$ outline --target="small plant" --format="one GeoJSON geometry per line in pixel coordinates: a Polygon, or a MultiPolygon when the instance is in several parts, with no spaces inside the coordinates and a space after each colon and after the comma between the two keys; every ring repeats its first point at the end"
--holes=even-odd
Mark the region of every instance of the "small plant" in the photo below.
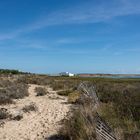
{"type": "Polygon", "coordinates": [[[63,96],[67,96],[74,91],[70,90],[64,90],[62,91],[58,91],[57,94],[63,96]]]}
{"type": "Polygon", "coordinates": [[[38,96],[43,96],[47,94],[46,89],[41,87],[36,87],[35,90],[37,94],[35,95],[38,96]]]}
{"type": "Polygon", "coordinates": [[[23,115],[18,115],[14,117],[11,119],[18,121],[20,121],[23,117],[23,115]]]}
{"type": "Polygon", "coordinates": [[[36,103],[30,103],[30,105],[26,105],[26,106],[22,108],[23,112],[28,113],[32,111],[37,111],[38,110],[36,105],[34,104],[36,103]]]}
{"type": "Polygon", "coordinates": [[[11,116],[11,120],[20,121],[23,117],[23,111],[21,110],[14,110],[16,111],[12,112],[11,116]]]}
{"type": "Polygon", "coordinates": [[[76,103],[80,96],[80,93],[77,91],[73,92],[68,95],[68,102],[71,103],[76,103]]]}
{"type": "Polygon", "coordinates": [[[5,104],[9,104],[13,103],[12,99],[5,93],[0,93],[0,105],[5,104]]]}
{"type": "Polygon", "coordinates": [[[9,118],[10,115],[9,114],[7,111],[7,109],[3,108],[1,108],[0,111],[0,120],[9,118]]]}

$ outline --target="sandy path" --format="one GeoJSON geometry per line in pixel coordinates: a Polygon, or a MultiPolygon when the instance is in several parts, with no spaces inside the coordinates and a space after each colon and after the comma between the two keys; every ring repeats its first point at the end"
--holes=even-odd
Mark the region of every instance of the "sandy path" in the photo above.
{"type": "Polygon", "coordinates": [[[16,104],[8,105],[10,106],[4,106],[13,112],[20,111],[25,105],[29,105],[32,102],[34,102],[38,108],[38,111],[34,112],[26,113],[23,114],[23,119],[19,120],[21,121],[17,121],[11,120],[13,121],[7,121],[3,127],[0,127],[0,140],[42,140],[52,135],[57,134],[57,131],[60,127],[60,120],[62,120],[66,115],[69,110],[70,106],[70,105],[64,103],[67,102],[67,99],[63,97],[63,98],[58,96],[54,90],[53,92],[51,88],[47,88],[47,89],[50,93],[50,94],[43,96],[35,97],[36,94],[34,90],[38,85],[30,85],[29,89],[29,93],[30,93],[29,97],[22,99],[16,101],[16,104]]]}

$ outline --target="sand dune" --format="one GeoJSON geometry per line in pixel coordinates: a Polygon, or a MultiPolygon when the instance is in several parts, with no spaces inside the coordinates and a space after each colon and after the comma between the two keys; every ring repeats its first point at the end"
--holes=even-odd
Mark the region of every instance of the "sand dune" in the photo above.
{"type": "Polygon", "coordinates": [[[49,91],[49,94],[42,96],[36,97],[36,94],[34,90],[37,87],[39,87],[39,85],[30,85],[29,90],[30,96],[23,99],[17,100],[16,99],[16,104],[7,105],[2,107],[6,108],[12,113],[23,113],[23,117],[20,121],[12,120],[6,120],[4,125],[0,127],[0,140],[42,140],[56,134],[59,129],[61,125],[60,122],[66,115],[70,108],[70,105],[64,103],[67,102],[67,98],[58,96],[55,91],[48,87],[44,87],[49,91]],[[27,113],[22,112],[22,108],[26,105],[30,105],[28,104],[33,103],[37,106],[38,110],[39,111],[27,113]]]}

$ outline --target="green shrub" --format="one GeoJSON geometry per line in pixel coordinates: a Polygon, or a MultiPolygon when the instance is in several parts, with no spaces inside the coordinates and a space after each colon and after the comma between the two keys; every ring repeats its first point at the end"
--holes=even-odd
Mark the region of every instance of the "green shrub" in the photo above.
{"type": "Polygon", "coordinates": [[[0,69],[0,74],[21,74],[23,73],[17,70],[4,69],[0,69]]]}

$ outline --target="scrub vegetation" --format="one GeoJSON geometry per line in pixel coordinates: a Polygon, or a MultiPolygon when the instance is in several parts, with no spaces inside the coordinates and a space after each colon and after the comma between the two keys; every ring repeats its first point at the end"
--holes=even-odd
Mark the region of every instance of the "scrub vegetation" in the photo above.
{"type": "Polygon", "coordinates": [[[64,91],[59,93],[59,95],[67,95],[70,102],[75,104],[78,105],[78,110],[74,111],[73,112],[73,116],[68,120],[64,126],[64,131],[62,131],[67,139],[81,140],[87,140],[87,137],[91,138],[92,134],[94,137],[94,133],[89,131],[89,128],[94,125],[92,124],[89,126],[86,125],[90,123],[85,122],[90,118],[94,118],[88,116],[94,116],[91,112],[87,110],[89,110],[89,106],[87,105],[83,107],[82,108],[80,103],[80,106],[78,100],[79,94],[77,90],[76,92],[76,89],[75,84],[76,86],[82,81],[88,81],[96,87],[96,91],[100,100],[101,107],[98,111],[101,117],[114,129],[116,136],[117,137],[123,140],[138,140],[140,137],[140,84],[140,80],[138,79],[115,79],[93,78],[71,78],[61,77],[60,79],[57,77],[54,81],[56,80],[56,83],[53,83],[53,86],[58,84],[58,80],[60,86],[59,86],[61,90],[63,89],[64,91]],[[81,113],[81,112],[85,112],[85,109],[87,118],[83,117],[81,113]],[[67,89],[75,89],[73,92],[65,91],[67,89]],[[63,82],[66,81],[68,82],[63,82]]]}
{"type": "Polygon", "coordinates": [[[36,87],[35,90],[36,94],[37,92],[36,96],[43,96],[47,94],[48,93],[45,88],[41,87],[36,87]]]}
{"type": "Polygon", "coordinates": [[[29,95],[28,90],[28,85],[23,83],[19,83],[15,81],[5,80],[1,79],[0,82],[0,105],[4,104],[8,104],[13,103],[13,99],[21,99],[29,95]]]}
{"type": "MultiPolygon", "coordinates": [[[[140,83],[140,79],[120,79],[98,78],[90,78],[68,77],[52,77],[44,75],[27,74],[17,77],[17,79],[12,81],[1,78],[0,83],[0,105],[14,103],[14,99],[20,99],[25,97],[29,95],[28,92],[28,84],[48,85],[53,88],[53,90],[57,91],[58,95],[64,96],[68,96],[68,102],[76,107],[76,109],[72,110],[72,114],[68,115],[66,119],[63,122],[63,126],[60,131],[60,136],[64,136],[64,139],[69,140],[81,140],[96,139],[95,130],[95,125],[93,119],[95,115],[95,112],[91,112],[90,105],[90,100],[83,100],[82,104],[79,100],[81,94],[77,88],[79,84],[83,81],[87,81],[92,84],[96,87],[96,92],[100,101],[101,106],[98,110],[98,112],[103,119],[114,129],[116,136],[122,140],[138,140],[140,137],[140,83]]],[[[42,96],[48,93],[44,88],[39,87],[35,89],[36,93],[36,96],[42,96]]],[[[29,106],[25,106],[24,111],[29,112],[37,109],[33,104],[29,106]]],[[[6,117],[9,115],[4,110],[0,110],[0,115],[1,119],[6,117]]]]}

